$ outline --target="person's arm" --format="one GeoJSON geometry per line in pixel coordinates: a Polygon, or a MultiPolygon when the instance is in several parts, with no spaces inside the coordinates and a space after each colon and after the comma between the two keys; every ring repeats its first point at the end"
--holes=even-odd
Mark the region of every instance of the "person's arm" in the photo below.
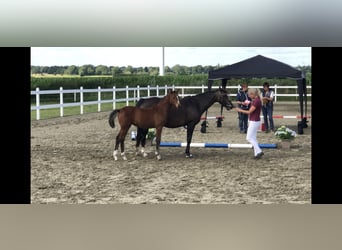
{"type": "Polygon", "coordinates": [[[270,96],[269,101],[273,101],[274,97],[274,91],[272,90],[270,94],[270,96]]]}
{"type": "Polygon", "coordinates": [[[271,91],[270,89],[270,96],[268,97],[263,97],[263,99],[268,100],[266,101],[272,102],[274,97],[274,91],[271,91]]]}
{"type": "Polygon", "coordinates": [[[250,114],[254,112],[256,108],[256,107],[252,105],[249,110],[245,110],[238,108],[236,108],[237,111],[245,114],[250,114]]]}
{"type": "Polygon", "coordinates": [[[244,104],[243,103],[243,102],[240,101],[240,97],[241,97],[240,93],[237,93],[236,99],[236,103],[240,105],[244,104]]]}
{"type": "Polygon", "coordinates": [[[241,94],[239,94],[237,95],[237,99],[236,103],[242,106],[246,106],[246,107],[250,104],[251,100],[250,102],[249,97],[244,101],[240,101],[241,94]]]}

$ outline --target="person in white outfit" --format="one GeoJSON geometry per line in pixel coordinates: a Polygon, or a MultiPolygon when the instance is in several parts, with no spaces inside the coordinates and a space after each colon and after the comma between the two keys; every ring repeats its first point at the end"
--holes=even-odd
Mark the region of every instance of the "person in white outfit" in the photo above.
{"type": "Polygon", "coordinates": [[[256,159],[260,159],[264,154],[260,147],[259,148],[259,144],[257,140],[257,133],[260,126],[260,116],[262,105],[259,92],[258,89],[253,88],[249,88],[248,91],[248,95],[252,100],[250,108],[248,110],[244,110],[239,108],[236,108],[237,112],[239,112],[250,115],[249,116],[249,124],[247,130],[246,140],[250,142],[252,144],[254,151],[254,158],[256,159]]]}

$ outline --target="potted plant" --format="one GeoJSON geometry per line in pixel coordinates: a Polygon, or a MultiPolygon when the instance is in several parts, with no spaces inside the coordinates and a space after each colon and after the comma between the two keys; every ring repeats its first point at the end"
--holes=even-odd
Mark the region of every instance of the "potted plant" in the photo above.
{"type": "Polygon", "coordinates": [[[150,128],[149,127],[148,132],[146,135],[146,140],[150,142],[150,143],[152,147],[154,140],[155,142],[156,137],[155,130],[154,128],[150,128]]]}
{"type": "Polygon", "coordinates": [[[296,132],[290,129],[283,125],[276,130],[275,135],[275,136],[281,140],[281,144],[282,148],[290,148],[291,142],[297,135],[296,132]]]}

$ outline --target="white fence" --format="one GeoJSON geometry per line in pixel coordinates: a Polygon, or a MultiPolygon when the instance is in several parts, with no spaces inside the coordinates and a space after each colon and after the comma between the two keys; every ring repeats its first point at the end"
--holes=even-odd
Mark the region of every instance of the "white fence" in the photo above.
{"type": "MultiPolygon", "coordinates": [[[[189,90],[200,90],[201,94],[207,90],[207,85],[197,86],[157,86],[155,87],[141,87],[139,86],[135,87],[115,88],[117,87],[102,89],[99,87],[96,89],[83,89],[83,86],[78,89],[68,89],[64,90],[61,86],[59,90],[41,90],[37,87],[35,91],[31,91],[31,96],[35,96],[36,105],[31,105],[31,111],[36,111],[36,120],[40,120],[40,110],[45,109],[53,109],[60,108],[60,117],[64,117],[64,108],[78,106],[80,107],[80,114],[84,114],[84,105],[98,105],[97,111],[101,112],[101,104],[108,103],[112,103],[114,110],[117,103],[124,102],[128,106],[130,102],[137,102],[141,97],[162,96],[166,95],[168,89],[176,89],[180,91],[179,96],[184,97],[190,95],[194,95],[194,93],[189,93],[189,90]],[[53,104],[41,104],[40,99],[40,95],[59,95],[59,103],[53,104]],[[84,101],[84,93],[97,93],[97,100],[93,101],[84,101]],[[74,94],[73,102],[64,102],[64,94],[74,94]],[[111,99],[102,100],[102,96],[101,93],[110,92],[112,97],[111,99]],[[116,98],[117,93],[124,92],[125,94],[125,98],[116,98]],[[141,96],[142,91],[148,95],[141,96]],[[152,90],[156,95],[151,95],[152,90]],[[79,98],[77,102],[77,94],[79,98]]],[[[280,86],[274,85],[269,87],[275,90],[275,102],[277,101],[277,97],[282,96],[288,96],[298,97],[297,90],[297,86],[280,86]],[[278,93],[278,89],[294,89],[296,93],[290,94],[282,94],[278,93]]],[[[236,94],[240,88],[240,85],[235,86],[226,86],[229,96],[235,98],[236,94]]],[[[248,86],[252,87],[261,89],[263,86],[248,86]]],[[[311,86],[307,86],[307,89],[311,89],[311,86]]],[[[217,87],[213,86],[212,89],[216,89],[217,87]]],[[[307,94],[308,97],[311,97],[311,94],[307,94]]]]}

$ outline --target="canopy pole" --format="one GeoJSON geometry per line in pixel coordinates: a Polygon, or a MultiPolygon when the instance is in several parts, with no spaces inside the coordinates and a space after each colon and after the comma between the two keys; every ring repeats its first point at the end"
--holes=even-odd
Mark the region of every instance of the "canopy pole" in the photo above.
{"type": "MultiPolygon", "coordinates": [[[[207,120],[207,116],[208,110],[206,110],[204,120],[201,124],[201,130],[200,128],[201,133],[206,133],[207,120]]],[[[208,91],[211,91],[212,86],[213,82],[213,80],[208,80],[208,91]]]]}

